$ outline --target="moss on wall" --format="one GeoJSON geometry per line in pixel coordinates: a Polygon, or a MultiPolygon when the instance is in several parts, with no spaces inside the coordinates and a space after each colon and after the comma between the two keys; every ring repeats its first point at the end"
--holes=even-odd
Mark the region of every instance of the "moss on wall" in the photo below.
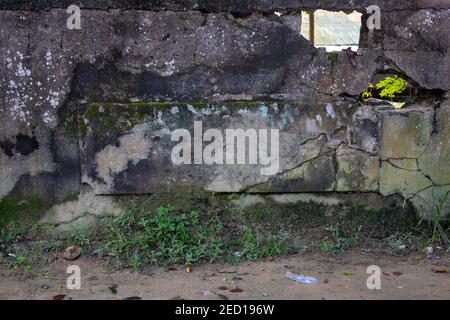
{"type": "Polygon", "coordinates": [[[256,101],[244,100],[228,102],[217,102],[211,103],[204,100],[197,100],[195,101],[169,102],[160,102],[146,101],[123,104],[117,103],[102,103],[94,102],[89,104],[84,114],[80,115],[78,122],[79,137],[84,138],[86,135],[89,127],[94,127],[94,130],[109,132],[114,131],[121,132],[129,130],[134,126],[156,116],[158,111],[166,111],[171,108],[176,107],[186,107],[190,106],[196,109],[204,109],[215,105],[225,106],[231,108],[256,107],[254,108],[278,102],[274,100],[262,101],[256,101]]]}
{"type": "Polygon", "coordinates": [[[48,210],[49,205],[46,201],[36,196],[24,197],[15,195],[17,196],[8,196],[3,198],[0,202],[0,228],[10,223],[18,223],[24,225],[28,225],[37,222],[39,218],[43,213],[47,208],[48,210]]]}

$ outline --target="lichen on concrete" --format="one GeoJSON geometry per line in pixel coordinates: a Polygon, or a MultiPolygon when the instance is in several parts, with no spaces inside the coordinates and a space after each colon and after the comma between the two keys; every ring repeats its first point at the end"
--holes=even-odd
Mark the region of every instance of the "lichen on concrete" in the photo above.
{"type": "Polygon", "coordinates": [[[381,194],[386,195],[398,194],[403,196],[404,198],[409,199],[415,196],[419,192],[433,185],[432,181],[419,171],[406,170],[394,166],[387,161],[383,161],[382,164],[380,178],[380,190],[381,194]]]}
{"type": "Polygon", "coordinates": [[[346,192],[353,191],[365,192],[366,191],[377,191],[379,188],[379,158],[370,154],[341,145],[336,152],[337,169],[336,176],[337,182],[336,191],[346,192]]]}
{"type": "Polygon", "coordinates": [[[418,162],[420,171],[431,178],[435,185],[445,185],[450,184],[450,103],[447,99],[436,112],[437,121],[435,125],[429,146],[423,154],[419,157],[418,162]]]}
{"type": "Polygon", "coordinates": [[[382,133],[380,154],[383,159],[419,158],[425,152],[430,142],[431,136],[433,129],[433,108],[431,107],[416,110],[386,111],[382,113],[382,133]]]}

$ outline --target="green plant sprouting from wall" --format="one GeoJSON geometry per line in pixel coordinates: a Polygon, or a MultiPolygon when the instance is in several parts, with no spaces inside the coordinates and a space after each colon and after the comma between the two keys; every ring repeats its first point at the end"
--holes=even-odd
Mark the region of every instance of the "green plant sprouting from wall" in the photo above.
{"type": "Polygon", "coordinates": [[[409,83],[404,79],[396,75],[391,76],[386,77],[375,85],[372,82],[367,89],[360,94],[363,99],[372,98],[376,90],[381,98],[387,98],[391,99],[398,98],[400,94],[402,94],[406,89],[409,83]]]}
{"type": "Polygon", "coordinates": [[[369,87],[364,91],[362,93],[362,98],[364,99],[368,99],[373,97],[373,89],[374,87],[372,83],[370,83],[369,87]]]}
{"type": "Polygon", "coordinates": [[[402,78],[395,75],[396,76],[389,76],[379,82],[376,86],[377,89],[380,90],[380,96],[384,98],[394,98],[399,94],[403,93],[406,89],[408,82],[402,78]]]}

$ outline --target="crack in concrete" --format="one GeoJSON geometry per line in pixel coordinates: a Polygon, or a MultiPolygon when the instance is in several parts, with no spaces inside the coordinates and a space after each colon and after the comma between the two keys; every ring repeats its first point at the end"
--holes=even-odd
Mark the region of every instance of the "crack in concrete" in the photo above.
{"type": "MultiPolygon", "coordinates": [[[[245,190],[252,189],[262,185],[270,183],[277,178],[278,178],[284,175],[297,169],[310,162],[319,158],[324,155],[322,152],[326,145],[326,143],[324,143],[321,147],[319,151],[317,156],[305,161],[290,169],[285,170],[272,177],[266,181],[252,185],[244,187],[241,192],[245,192],[245,190]]],[[[315,137],[306,140],[299,146],[303,146],[312,141],[321,139],[324,136],[327,141],[326,133],[321,133],[321,134],[315,137]]]]}

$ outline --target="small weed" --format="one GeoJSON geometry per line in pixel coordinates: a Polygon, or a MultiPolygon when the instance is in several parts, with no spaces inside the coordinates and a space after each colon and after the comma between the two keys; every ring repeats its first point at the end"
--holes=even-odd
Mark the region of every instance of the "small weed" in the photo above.
{"type": "Polygon", "coordinates": [[[27,262],[25,257],[23,256],[18,256],[15,262],[16,266],[22,267],[24,272],[29,272],[31,269],[31,265],[28,263],[27,262]]]}
{"type": "Polygon", "coordinates": [[[368,88],[364,91],[362,93],[362,95],[361,93],[363,99],[368,99],[373,97],[373,89],[374,87],[372,83],[371,83],[368,88]]]}
{"type": "Polygon", "coordinates": [[[43,252],[46,252],[59,251],[65,248],[65,246],[64,241],[60,240],[52,240],[44,244],[42,248],[43,252]]]}
{"type": "Polygon", "coordinates": [[[139,254],[139,253],[136,252],[131,256],[129,261],[130,267],[131,267],[136,271],[140,269],[142,265],[142,260],[139,254]]]}
{"type": "Polygon", "coordinates": [[[320,248],[323,252],[331,254],[336,254],[344,251],[348,249],[356,243],[356,239],[350,237],[345,234],[338,225],[336,226],[329,227],[324,230],[330,233],[331,240],[324,241],[320,244],[320,248]]]}
{"type": "Polygon", "coordinates": [[[418,243],[418,238],[411,233],[412,232],[404,233],[399,232],[391,235],[386,239],[387,243],[387,252],[393,255],[398,256],[406,254],[408,251],[405,249],[417,247],[418,243]]]}
{"type": "Polygon", "coordinates": [[[277,256],[286,254],[295,249],[295,245],[290,237],[288,232],[284,231],[281,231],[277,233],[271,233],[266,236],[261,228],[256,228],[252,229],[244,226],[241,237],[231,242],[229,246],[230,251],[234,253],[228,259],[229,261],[238,262],[242,260],[249,261],[260,259],[269,256],[277,256]]]}
{"type": "Polygon", "coordinates": [[[1,229],[0,236],[0,249],[5,248],[10,245],[15,241],[16,241],[19,236],[23,233],[23,229],[16,224],[14,223],[10,223],[12,224],[9,224],[5,227],[1,229]]]}
{"type": "Polygon", "coordinates": [[[221,223],[215,215],[207,218],[201,216],[199,212],[193,211],[188,213],[176,214],[171,206],[160,207],[154,215],[138,211],[136,206],[132,206],[121,215],[110,220],[107,224],[105,233],[106,237],[105,252],[109,252],[109,255],[122,260],[125,259],[131,267],[137,269],[144,263],[166,266],[172,264],[193,264],[202,261],[216,261],[222,252],[222,244],[219,239],[222,228],[221,223]]]}
{"type": "MultiPolygon", "coordinates": [[[[70,232],[68,239],[65,241],[71,245],[76,245],[80,247],[84,248],[89,251],[89,249],[90,251],[92,246],[91,246],[93,239],[93,232],[91,229],[87,228],[73,228],[70,232]]],[[[53,243],[56,247],[60,244],[62,243],[57,242],[53,243]]]]}
{"type": "MultiPolygon", "coordinates": [[[[450,227],[444,227],[450,224],[450,215],[444,216],[443,210],[449,198],[450,192],[449,190],[440,201],[436,200],[434,204],[435,208],[435,214],[427,222],[428,226],[428,230],[430,230],[426,236],[429,240],[429,242],[434,243],[445,246],[450,249],[450,241],[449,237],[450,231],[450,227]]],[[[418,228],[425,222],[423,218],[419,223],[418,228]]]]}
{"type": "Polygon", "coordinates": [[[408,82],[402,78],[395,75],[393,76],[388,76],[384,79],[379,82],[376,86],[377,89],[380,90],[380,96],[384,98],[394,98],[399,94],[403,93],[406,89],[408,82]]]}

